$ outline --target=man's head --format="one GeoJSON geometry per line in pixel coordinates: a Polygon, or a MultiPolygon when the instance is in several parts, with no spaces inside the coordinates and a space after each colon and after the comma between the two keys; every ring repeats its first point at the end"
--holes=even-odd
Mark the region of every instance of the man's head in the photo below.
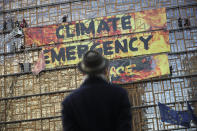
{"type": "Polygon", "coordinates": [[[105,73],[106,70],[108,66],[108,62],[109,63],[107,59],[106,59],[101,55],[97,52],[92,50],[89,51],[84,54],[83,59],[80,63],[79,61],[78,67],[80,71],[86,74],[92,75],[97,74],[105,73]]]}

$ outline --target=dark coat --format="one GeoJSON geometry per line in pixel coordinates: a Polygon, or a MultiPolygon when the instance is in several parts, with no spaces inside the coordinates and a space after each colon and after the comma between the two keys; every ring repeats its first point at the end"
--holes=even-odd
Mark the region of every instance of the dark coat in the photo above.
{"type": "Polygon", "coordinates": [[[66,98],[62,103],[62,115],[63,127],[64,131],[131,131],[131,118],[130,105],[128,97],[126,90],[116,85],[107,82],[103,79],[99,77],[91,77],[86,79],[84,83],[77,89],[66,98]]]}

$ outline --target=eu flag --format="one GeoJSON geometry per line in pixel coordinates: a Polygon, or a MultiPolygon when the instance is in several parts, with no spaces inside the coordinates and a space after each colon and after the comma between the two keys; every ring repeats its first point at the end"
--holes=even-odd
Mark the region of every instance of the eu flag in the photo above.
{"type": "Polygon", "coordinates": [[[160,110],[161,121],[163,122],[167,122],[175,125],[180,125],[184,126],[188,128],[190,127],[190,123],[192,119],[192,118],[191,114],[187,111],[176,111],[172,109],[164,104],[161,104],[159,101],[158,105],[160,110]]]}

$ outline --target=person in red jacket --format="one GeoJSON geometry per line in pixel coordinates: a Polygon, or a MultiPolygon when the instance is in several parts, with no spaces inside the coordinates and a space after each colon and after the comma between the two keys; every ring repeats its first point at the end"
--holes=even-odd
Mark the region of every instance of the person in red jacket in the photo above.
{"type": "Polygon", "coordinates": [[[64,99],[62,103],[62,122],[64,131],[131,131],[131,115],[130,104],[127,91],[125,89],[118,86],[107,81],[106,74],[107,74],[108,60],[106,59],[96,51],[88,51],[84,56],[82,61],[78,63],[78,68],[82,73],[86,74],[87,77],[78,89],[77,89],[64,99]]]}
{"type": "Polygon", "coordinates": [[[28,25],[25,19],[24,18],[20,25],[21,28],[25,28],[29,26],[28,25]]]}

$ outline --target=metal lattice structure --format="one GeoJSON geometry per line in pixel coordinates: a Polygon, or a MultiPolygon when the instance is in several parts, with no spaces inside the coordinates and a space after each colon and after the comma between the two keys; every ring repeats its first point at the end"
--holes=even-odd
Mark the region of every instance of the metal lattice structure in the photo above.
{"type": "Polygon", "coordinates": [[[61,117],[61,102],[68,94],[78,87],[83,80],[83,75],[77,70],[76,65],[59,67],[42,71],[39,76],[34,76],[31,71],[21,72],[19,62],[28,62],[34,64],[38,58],[41,47],[28,47],[25,51],[17,49],[24,42],[22,37],[13,39],[6,42],[9,37],[10,31],[3,30],[3,22],[11,18],[14,20],[22,20],[24,17],[30,27],[41,26],[61,23],[61,19],[64,15],[68,15],[68,21],[73,21],[98,17],[115,15],[152,9],[166,7],[167,11],[167,25],[170,32],[170,39],[171,51],[168,55],[170,66],[172,66],[172,75],[159,78],[157,78],[121,85],[128,90],[131,103],[132,104],[131,111],[133,115],[132,124],[133,131],[172,130],[191,130],[196,131],[197,128],[192,123],[192,128],[188,129],[184,127],[161,122],[159,110],[157,103],[161,102],[177,110],[186,110],[187,108],[185,101],[189,100],[192,104],[194,110],[197,115],[197,84],[196,86],[197,70],[197,0],[82,0],[12,0],[2,0],[0,3],[0,39],[1,37],[0,46],[0,130],[4,131],[23,130],[33,131],[50,130],[62,130],[61,117]],[[186,27],[178,27],[178,17],[187,18],[190,22],[190,26],[186,27]],[[12,43],[17,42],[17,48],[14,52],[12,49],[12,43]]]}

